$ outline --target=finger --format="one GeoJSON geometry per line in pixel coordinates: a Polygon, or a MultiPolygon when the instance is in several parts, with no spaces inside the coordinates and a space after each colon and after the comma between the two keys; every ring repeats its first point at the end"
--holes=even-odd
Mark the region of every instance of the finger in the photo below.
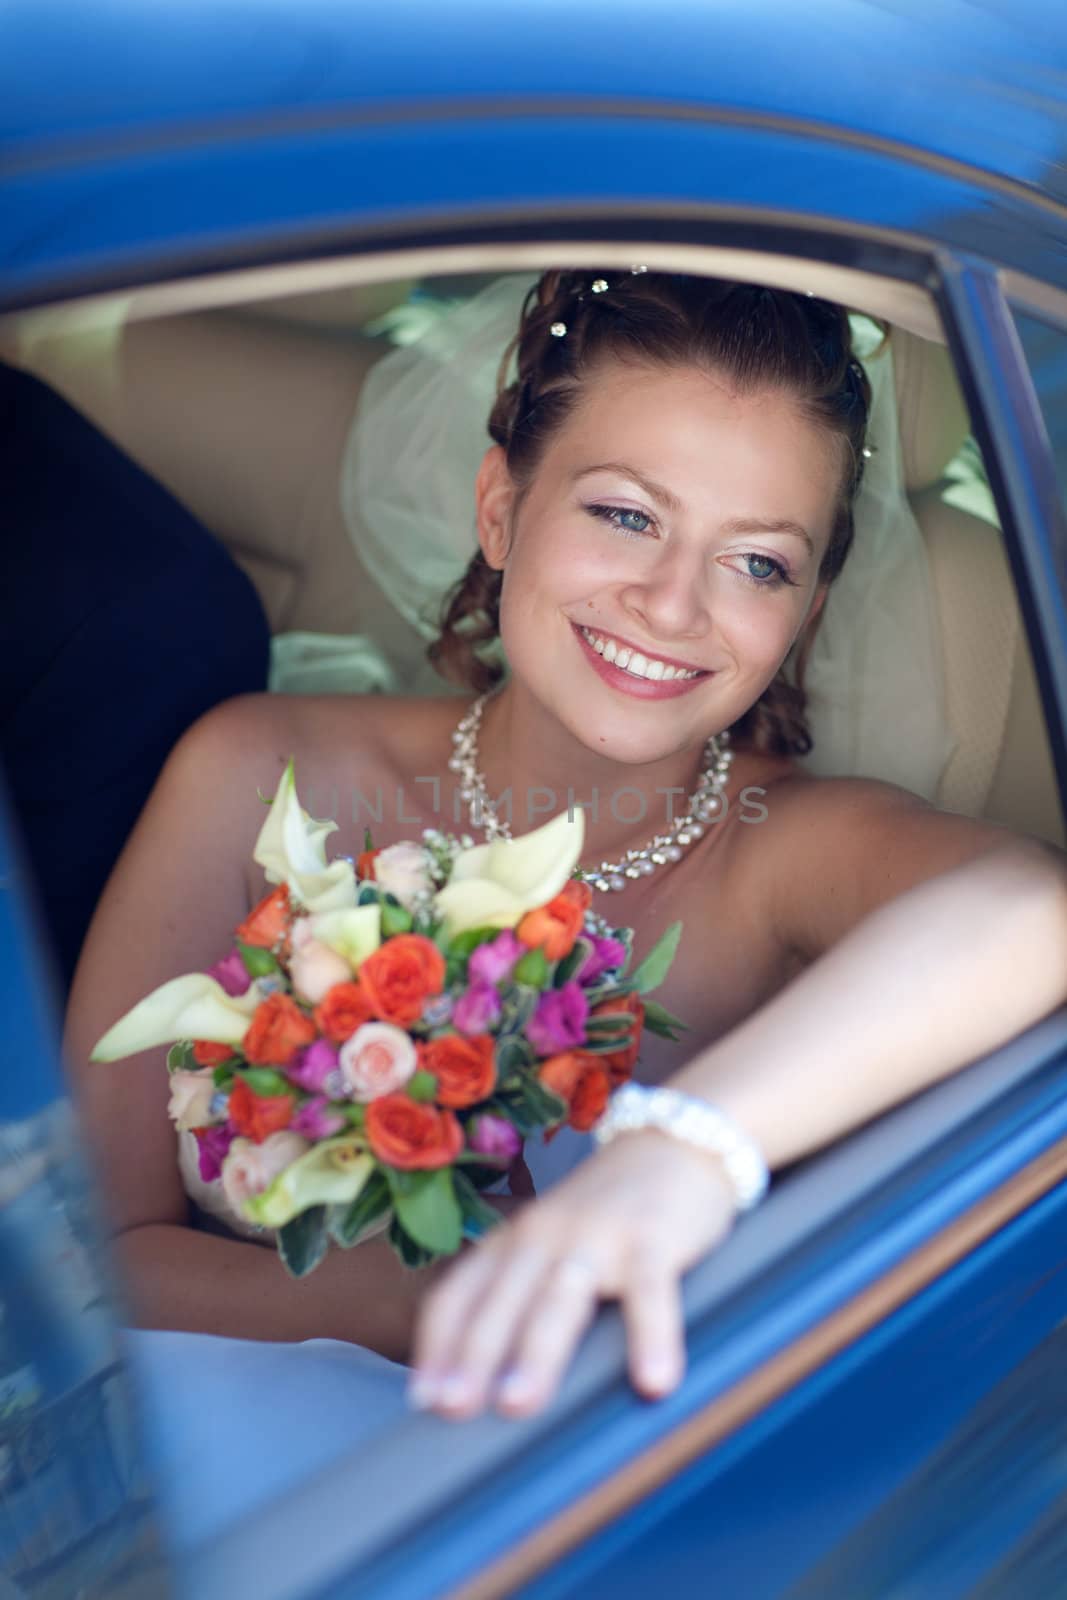
{"type": "Polygon", "coordinates": [[[451,1416],[469,1416],[484,1408],[497,1373],[510,1353],[539,1291],[546,1265],[546,1252],[541,1248],[528,1245],[507,1252],[464,1325],[452,1354],[447,1378],[442,1385],[438,1405],[451,1416]]]}
{"type": "Polygon", "coordinates": [[[530,1415],[549,1402],[557,1390],[564,1371],[585,1330],[595,1318],[599,1297],[599,1268],[587,1258],[572,1253],[556,1263],[543,1275],[536,1306],[520,1332],[509,1366],[492,1396],[500,1412],[511,1416],[530,1415]]]}
{"type": "Polygon", "coordinates": [[[473,1307],[500,1264],[498,1247],[488,1239],[484,1239],[448,1268],[434,1286],[425,1293],[418,1307],[412,1341],[412,1382],[443,1373],[448,1367],[473,1307]]]}
{"type": "Polygon", "coordinates": [[[682,1380],[685,1370],[684,1314],[679,1275],[651,1246],[635,1253],[628,1267],[622,1298],[622,1308],[627,1338],[629,1372],[635,1387],[652,1399],[672,1391],[682,1380]]]}

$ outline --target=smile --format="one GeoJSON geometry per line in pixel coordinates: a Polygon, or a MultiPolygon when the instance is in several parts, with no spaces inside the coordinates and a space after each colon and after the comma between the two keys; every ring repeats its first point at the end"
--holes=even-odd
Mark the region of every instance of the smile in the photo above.
{"type": "Polygon", "coordinates": [[[598,633],[579,624],[579,630],[586,642],[606,661],[636,677],[657,681],[680,679],[688,681],[707,674],[701,669],[688,669],[665,658],[650,655],[623,644],[612,636],[598,633]]]}

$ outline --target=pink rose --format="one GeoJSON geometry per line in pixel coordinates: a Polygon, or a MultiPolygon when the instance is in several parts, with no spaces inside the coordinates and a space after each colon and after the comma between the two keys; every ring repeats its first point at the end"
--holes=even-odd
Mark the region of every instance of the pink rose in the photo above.
{"type": "Polygon", "coordinates": [[[432,890],[433,884],[429,868],[429,860],[426,850],[420,845],[405,841],[384,848],[376,852],[374,859],[374,878],[380,889],[392,894],[409,910],[413,909],[418,897],[432,890]]]}
{"type": "Polygon", "coordinates": [[[352,981],[352,968],[340,954],[312,935],[307,917],[300,917],[293,924],[290,935],[292,952],[289,968],[294,993],[316,1006],[331,988],[340,983],[352,981]]]}
{"type": "Polygon", "coordinates": [[[468,975],[473,982],[497,983],[510,976],[512,969],[519,959],[526,954],[526,947],[509,928],[493,939],[477,946],[470,956],[468,962],[468,975]]]}
{"type": "Polygon", "coordinates": [[[389,1023],[365,1023],[340,1048],[340,1072],[347,1093],[356,1101],[368,1102],[401,1089],[413,1075],[418,1064],[413,1041],[406,1032],[389,1023]]]}
{"type": "Polygon", "coordinates": [[[242,1137],[234,1139],[222,1164],[221,1179],[223,1190],[228,1203],[236,1215],[243,1216],[243,1202],[267,1189],[277,1176],[312,1147],[308,1140],[287,1129],[275,1133],[259,1144],[242,1137]]]}
{"type": "Polygon", "coordinates": [[[208,969],[207,975],[215,979],[229,996],[236,997],[246,993],[252,980],[239,951],[233,950],[208,969]]]}
{"type": "Polygon", "coordinates": [[[495,986],[491,983],[475,982],[456,1000],[452,1014],[452,1022],[457,1031],[466,1035],[475,1035],[485,1033],[499,1017],[501,1012],[501,1002],[495,986]]]}
{"type": "Polygon", "coordinates": [[[517,1128],[504,1118],[487,1113],[474,1118],[468,1126],[468,1148],[490,1157],[511,1160],[519,1154],[523,1147],[523,1139],[517,1128]]]}
{"type": "Polygon", "coordinates": [[[210,1105],[216,1093],[212,1069],[208,1068],[199,1071],[177,1070],[170,1074],[170,1098],[167,1113],[180,1131],[187,1131],[224,1119],[211,1114],[210,1105]]]}

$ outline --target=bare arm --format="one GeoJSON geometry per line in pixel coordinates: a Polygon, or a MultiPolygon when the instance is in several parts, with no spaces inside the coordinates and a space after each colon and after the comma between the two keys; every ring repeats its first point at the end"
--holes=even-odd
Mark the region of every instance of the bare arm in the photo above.
{"type": "Polygon", "coordinates": [[[264,814],[255,789],[271,793],[294,743],[285,708],[265,695],[232,700],[200,720],[175,749],[101,899],[74,979],[64,1047],[115,1230],[120,1264],[134,1318],[143,1325],[279,1340],[330,1336],[354,1341],[399,1361],[406,1353],[418,1299],[443,1268],[405,1269],[384,1238],[373,1239],[348,1252],[334,1252],[308,1280],[290,1279],[272,1249],[193,1230],[177,1166],[175,1133],[167,1115],[168,1090],[163,1051],[151,1050],[114,1064],[89,1063],[89,1054],[101,1034],[138,999],[171,976],[208,967],[229,947],[232,930],[248,911],[243,872],[264,814]]]}
{"type": "Polygon", "coordinates": [[[732,1113],[756,1138],[772,1167],[804,1155],[1002,1044],[1067,1000],[1067,861],[1057,849],[961,817],[941,813],[886,785],[821,783],[787,797],[761,864],[774,878],[769,894],[782,939],[813,963],[783,991],[671,1079],[673,1085],[707,1096],[732,1113]]]}

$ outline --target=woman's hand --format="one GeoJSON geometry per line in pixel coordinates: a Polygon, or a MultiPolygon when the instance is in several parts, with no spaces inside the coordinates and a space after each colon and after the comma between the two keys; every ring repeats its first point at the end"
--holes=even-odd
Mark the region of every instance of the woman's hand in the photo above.
{"type": "Polygon", "coordinates": [[[680,1277],[728,1233],[734,1214],[733,1191],[715,1158],[653,1129],[625,1134],[580,1164],[545,1196],[518,1205],[505,1220],[441,1276],[419,1301],[413,1345],[412,1403],[457,1420],[473,1416],[492,1403],[504,1416],[529,1416],[551,1400],[601,1297],[620,1299],[627,1330],[630,1374],[636,1388],[651,1399],[670,1392],[684,1375],[685,1353],[680,1277]]]}

